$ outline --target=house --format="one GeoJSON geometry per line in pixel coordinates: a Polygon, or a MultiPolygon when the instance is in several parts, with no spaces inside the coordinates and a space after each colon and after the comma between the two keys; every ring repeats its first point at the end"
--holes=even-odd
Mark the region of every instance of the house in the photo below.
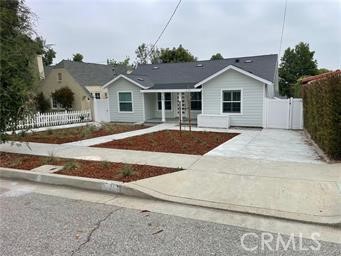
{"type": "Polygon", "coordinates": [[[328,76],[335,74],[340,74],[341,72],[341,70],[334,70],[336,71],[332,71],[328,72],[313,76],[309,76],[302,79],[301,82],[302,85],[309,84],[314,81],[323,79],[328,78],[328,76]]]}
{"type": "Polygon", "coordinates": [[[154,64],[147,64],[139,65],[131,74],[122,74],[105,83],[102,87],[108,90],[110,120],[117,122],[147,122],[156,120],[164,122],[191,116],[191,119],[197,120],[198,126],[219,127],[238,126],[263,127],[265,120],[265,98],[271,98],[278,95],[278,83],[277,54],[243,57],[182,63],[154,64]]]}
{"type": "MultiPolygon", "coordinates": [[[[67,60],[63,60],[54,66],[45,67],[44,73],[40,73],[40,77],[43,79],[41,83],[40,90],[51,103],[51,110],[60,110],[60,106],[52,99],[52,93],[56,90],[66,86],[72,90],[74,94],[74,101],[72,110],[87,110],[91,108],[91,102],[92,98],[100,99],[107,98],[107,90],[101,86],[119,74],[111,65],[107,65],[90,63],[78,62],[67,60]]],[[[121,68],[119,72],[124,72],[121,68]]]]}

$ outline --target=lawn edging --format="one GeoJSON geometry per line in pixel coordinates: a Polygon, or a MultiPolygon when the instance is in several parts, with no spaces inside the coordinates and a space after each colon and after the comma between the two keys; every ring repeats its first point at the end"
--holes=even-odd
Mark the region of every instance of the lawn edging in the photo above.
{"type": "Polygon", "coordinates": [[[153,197],[136,189],[128,187],[123,182],[81,177],[57,174],[41,173],[33,172],[25,170],[10,168],[0,167],[0,178],[14,179],[25,180],[46,184],[65,186],[90,190],[94,190],[99,191],[138,197],[143,198],[150,199],[153,197]]]}

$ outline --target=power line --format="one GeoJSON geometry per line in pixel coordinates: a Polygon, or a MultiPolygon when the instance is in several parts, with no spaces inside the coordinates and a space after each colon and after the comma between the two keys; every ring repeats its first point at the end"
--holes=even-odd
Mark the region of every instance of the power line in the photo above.
{"type": "Polygon", "coordinates": [[[287,0],[285,0],[285,7],[284,9],[283,20],[281,34],[279,48],[278,57],[280,58],[281,51],[283,39],[284,30],[286,17],[287,7],[287,0]]]}
{"type": "Polygon", "coordinates": [[[174,10],[168,21],[159,35],[157,39],[153,45],[151,49],[152,52],[154,48],[160,39],[170,23],[176,12],[179,6],[182,1],[183,0],[179,0],[179,1],[174,10]]]}

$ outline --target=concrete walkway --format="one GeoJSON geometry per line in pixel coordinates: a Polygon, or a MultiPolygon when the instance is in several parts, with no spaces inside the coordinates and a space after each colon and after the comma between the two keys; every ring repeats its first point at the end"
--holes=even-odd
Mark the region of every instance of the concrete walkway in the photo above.
{"type": "Polygon", "coordinates": [[[279,129],[247,130],[243,130],[238,131],[242,133],[241,134],[222,144],[216,148],[207,153],[205,155],[231,157],[237,157],[278,161],[286,161],[312,163],[321,163],[320,157],[312,146],[307,141],[302,131],[284,130],[279,129]]]}
{"type": "Polygon", "coordinates": [[[163,130],[170,129],[176,126],[176,124],[166,123],[157,125],[148,128],[131,131],[122,133],[104,136],[79,141],[71,142],[63,144],[63,145],[84,146],[91,146],[103,143],[109,142],[115,140],[124,139],[129,137],[141,135],[145,134],[159,131],[163,130]]]}
{"type": "Polygon", "coordinates": [[[180,203],[241,212],[312,222],[330,224],[341,223],[341,165],[315,164],[296,164],[283,162],[261,161],[246,159],[227,159],[221,162],[215,157],[205,156],[198,161],[187,170],[128,183],[127,187],[135,189],[159,199],[180,203]]]}
{"type": "Polygon", "coordinates": [[[49,156],[76,159],[100,161],[119,162],[131,164],[141,164],[175,168],[182,168],[187,169],[197,161],[202,157],[197,155],[192,155],[169,153],[153,152],[143,151],[127,150],[103,148],[88,147],[84,146],[65,145],[25,142],[8,142],[10,143],[0,144],[0,151],[4,152],[26,154],[45,156],[49,156]]]}

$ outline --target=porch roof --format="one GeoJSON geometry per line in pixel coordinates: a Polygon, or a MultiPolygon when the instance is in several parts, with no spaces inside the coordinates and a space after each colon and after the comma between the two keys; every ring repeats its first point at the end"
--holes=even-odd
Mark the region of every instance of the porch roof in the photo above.
{"type": "Polygon", "coordinates": [[[167,84],[155,84],[153,87],[146,89],[140,91],[146,93],[159,92],[192,92],[201,91],[201,88],[196,88],[194,87],[195,83],[171,83],[167,84]]]}

